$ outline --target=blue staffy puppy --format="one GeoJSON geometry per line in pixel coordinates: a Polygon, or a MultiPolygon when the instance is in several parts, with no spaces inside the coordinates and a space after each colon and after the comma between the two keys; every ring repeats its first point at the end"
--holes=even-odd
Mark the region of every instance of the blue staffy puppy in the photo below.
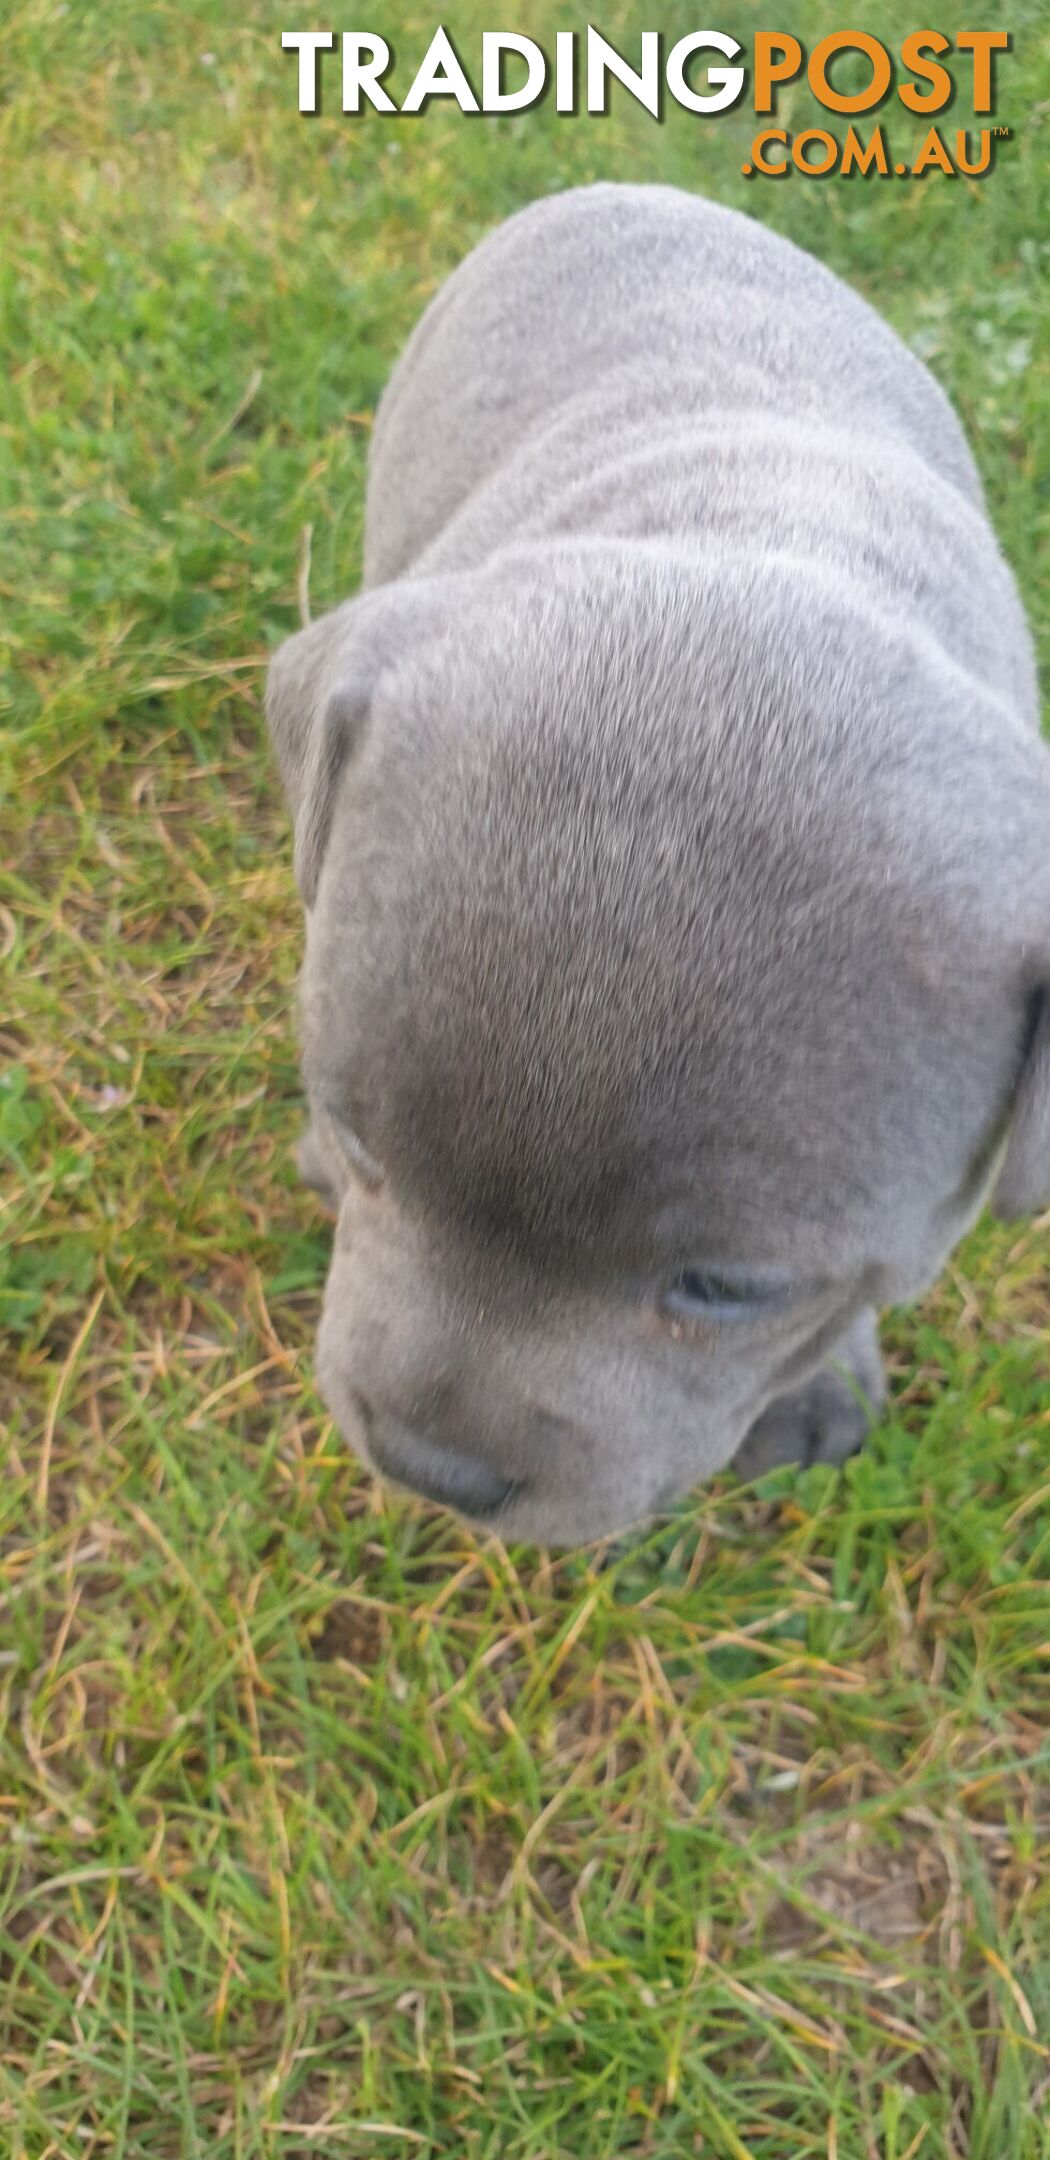
{"type": "Polygon", "coordinates": [[[312,1120],[301,1163],[339,1209],[317,1353],[321,1387],[337,1421],[369,1460],[398,1481],[513,1535],[566,1544],[623,1529],[734,1459],[748,1474],[776,1459],[841,1459],[884,1395],[875,1314],[927,1285],[986,1198],[1011,1215],[1050,1200],[1050,758],[1039,740],[1031,641],[958,422],[931,377],[869,308],[817,262],[751,220],[671,189],[601,185],[538,202],[489,236],[438,292],[397,366],[376,416],[362,592],[284,644],[270,667],[267,715],[292,816],[306,930],[301,1023],[312,1120]]]}

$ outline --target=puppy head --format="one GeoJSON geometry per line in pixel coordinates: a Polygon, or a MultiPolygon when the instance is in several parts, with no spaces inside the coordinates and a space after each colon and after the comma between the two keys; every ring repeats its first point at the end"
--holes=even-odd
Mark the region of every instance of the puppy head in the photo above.
{"type": "Polygon", "coordinates": [[[339,1424],[381,1470],[512,1535],[573,1543],[625,1527],[728,1462],[763,1407],[818,1367],[859,1309],[912,1296],[935,1272],[997,1178],[1001,1206],[1024,1211],[1050,1198],[1050,790],[1045,753],[949,665],[826,588],[808,597],[759,566],[683,571],[656,547],[641,560],[607,546],[503,563],[483,580],[434,578],[371,593],[289,642],[272,669],[268,713],[296,824],[296,861],[309,916],[302,996],[306,1079],[340,1215],[319,1340],[320,1383],[339,1424]]]}

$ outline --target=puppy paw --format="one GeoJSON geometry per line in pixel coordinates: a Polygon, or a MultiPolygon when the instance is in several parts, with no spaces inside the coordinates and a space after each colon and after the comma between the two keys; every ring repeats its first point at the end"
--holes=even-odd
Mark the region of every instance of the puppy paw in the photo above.
{"type": "Polygon", "coordinates": [[[886,1383],[873,1314],[863,1314],[842,1341],[831,1360],[799,1388],[772,1401],[748,1433],[732,1463],[739,1478],[750,1481],[783,1464],[841,1463],[859,1449],[886,1399],[886,1383]]]}

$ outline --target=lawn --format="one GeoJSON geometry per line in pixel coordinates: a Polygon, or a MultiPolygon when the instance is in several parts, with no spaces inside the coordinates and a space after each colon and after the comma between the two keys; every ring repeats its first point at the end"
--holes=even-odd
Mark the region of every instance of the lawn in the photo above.
{"type": "MultiPolygon", "coordinates": [[[[0,639],[9,694],[0,937],[5,969],[0,1107],[6,1212],[0,1589],[0,2153],[23,2160],[608,2160],[1047,2160],[1050,2143],[1050,1222],[978,1228],[919,1310],[889,1316],[893,1411],[861,1459],[742,1491],[726,1479],[639,1538],[557,1559],[473,1537],[445,1515],[384,1494],[351,1461],[313,1392],[310,1354],[331,1232],[291,1165],[300,1116],[293,1007],[300,918],[260,705],[265,652],[295,624],[301,579],[317,613],[354,587],[371,412],[400,342],[438,282],[482,231],[537,192],[599,176],[673,180],[743,206],[810,246],[883,309],[955,397],[1047,658],[1050,73],[1043,0],[1016,0],[997,116],[1013,130],[986,180],[745,180],[749,112],[655,122],[617,95],[606,118],[471,119],[434,107],[420,119],[300,118],[281,29],[325,22],[264,5],[12,2],[3,15],[0,639]]],[[[481,26],[552,35],[574,18],[530,0],[512,14],[446,16],[470,65],[481,26]]],[[[679,4],[660,17],[617,6],[599,24],[626,46],[640,27],[696,28],[679,4]]],[[[818,0],[799,0],[782,22],[808,40],[852,18],[818,0]]],[[[408,66],[437,23],[412,1],[390,36],[408,66]]],[[[895,39],[922,20],[900,5],[865,10],[865,26],[895,39]]],[[[750,35],[756,10],[731,0],[716,21],[750,35]]]]}

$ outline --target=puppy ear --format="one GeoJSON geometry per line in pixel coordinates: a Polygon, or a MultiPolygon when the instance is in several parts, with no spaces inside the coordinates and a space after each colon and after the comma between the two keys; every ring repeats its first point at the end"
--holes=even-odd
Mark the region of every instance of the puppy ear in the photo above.
{"type": "Polygon", "coordinates": [[[305,905],[313,905],[342,769],[363,733],[381,660],[367,639],[354,637],[352,602],[286,640],[271,659],[266,686],[266,718],[295,832],[295,875],[305,905]]]}
{"type": "Polygon", "coordinates": [[[1032,994],[1025,1052],[1012,1114],[1004,1160],[991,1199],[992,1210],[1004,1220],[1033,1213],[1050,1204],[1050,982],[1032,994]]]}
{"type": "Polygon", "coordinates": [[[310,738],[303,774],[298,814],[293,810],[295,831],[294,858],[295,877],[305,906],[314,905],[343,768],[364,734],[378,670],[351,673],[325,699],[310,738]]]}
{"type": "Polygon", "coordinates": [[[364,739],[378,682],[388,667],[404,658],[417,634],[447,618],[450,603],[446,580],[406,580],[362,594],[286,640],[270,661],[266,690],[266,717],[294,827],[296,880],[306,907],[314,905],[343,770],[364,739]]]}

